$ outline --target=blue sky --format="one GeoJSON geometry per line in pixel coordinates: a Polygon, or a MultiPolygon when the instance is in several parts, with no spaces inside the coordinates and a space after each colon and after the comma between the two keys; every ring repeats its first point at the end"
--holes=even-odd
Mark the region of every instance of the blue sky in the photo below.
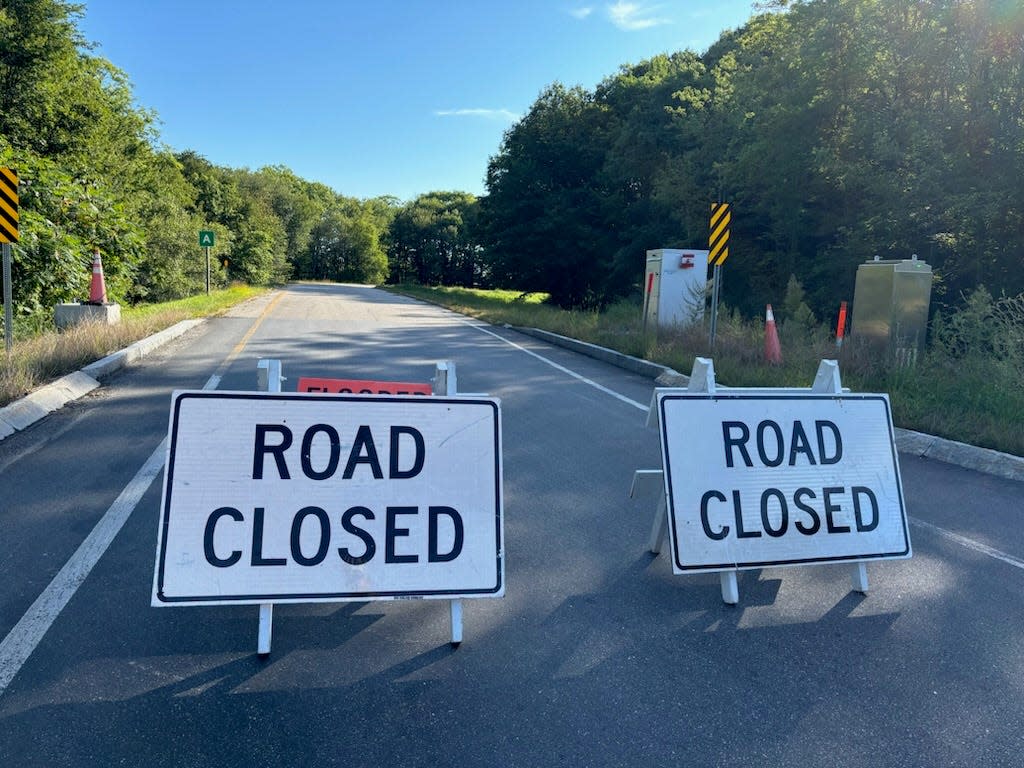
{"type": "Polygon", "coordinates": [[[341,194],[361,198],[390,194],[404,201],[432,190],[460,190],[483,195],[487,160],[498,150],[503,133],[553,81],[592,89],[622,65],[685,48],[703,52],[726,29],[738,28],[754,13],[751,0],[678,0],[674,2],[558,0],[85,0],[80,29],[102,55],[128,74],[138,105],[157,112],[161,141],[175,150],[192,149],[216,164],[239,168],[283,164],[304,178],[325,183],[341,194]]]}

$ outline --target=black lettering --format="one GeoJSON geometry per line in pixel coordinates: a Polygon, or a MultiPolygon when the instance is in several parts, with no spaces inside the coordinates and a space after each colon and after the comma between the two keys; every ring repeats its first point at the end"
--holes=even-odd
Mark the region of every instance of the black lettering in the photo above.
{"type": "Polygon", "coordinates": [[[749,428],[742,422],[727,421],[722,423],[723,441],[726,454],[727,467],[734,467],[732,448],[738,448],[745,465],[749,468],[753,466],[751,459],[745,445],[750,436],[749,428]],[[733,428],[738,428],[740,432],[738,437],[733,437],[732,432],[733,428]]]}
{"type": "Polygon", "coordinates": [[[327,513],[319,507],[308,506],[301,509],[295,516],[292,523],[290,540],[292,559],[301,566],[314,566],[320,564],[326,558],[330,541],[330,522],[327,513]],[[306,558],[301,549],[301,531],[304,520],[310,516],[315,517],[319,523],[319,545],[315,554],[311,557],[306,558]]]}
{"type": "Polygon", "coordinates": [[[337,430],[326,424],[315,424],[305,431],[301,447],[301,457],[302,471],[306,477],[316,480],[322,480],[333,476],[340,460],[340,440],[337,430]],[[327,436],[330,448],[330,453],[326,467],[321,471],[314,470],[311,463],[311,455],[313,440],[319,432],[327,436]]]}
{"type": "Polygon", "coordinates": [[[235,550],[226,558],[219,558],[216,554],[214,546],[214,536],[217,523],[224,517],[229,517],[237,522],[244,522],[243,514],[239,510],[229,507],[222,507],[215,510],[209,517],[204,530],[204,550],[206,559],[211,565],[221,568],[229,567],[239,562],[242,556],[242,551],[235,550]]]}
{"type": "Polygon", "coordinates": [[[803,498],[808,497],[815,500],[816,494],[810,489],[805,487],[801,487],[794,493],[794,502],[797,508],[808,515],[812,521],[811,526],[806,526],[799,520],[793,523],[799,532],[805,535],[813,535],[820,529],[821,523],[820,517],[815,509],[804,503],[803,498]]]}
{"type": "Polygon", "coordinates": [[[447,506],[429,506],[428,511],[428,562],[449,562],[456,559],[462,551],[464,539],[464,529],[462,519],[456,510],[447,506]],[[441,515],[445,515],[451,519],[454,530],[454,539],[451,550],[445,554],[441,554],[438,550],[438,520],[441,515]]]}
{"type": "Polygon", "coordinates": [[[398,515],[418,514],[418,507],[388,507],[386,510],[385,557],[385,563],[414,563],[419,561],[418,555],[413,554],[403,555],[396,554],[395,547],[396,539],[400,537],[409,537],[409,528],[398,528],[396,524],[398,515]]]}
{"type": "Polygon", "coordinates": [[[357,515],[361,515],[367,520],[375,520],[374,513],[366,507],[356,506],[346,510],[342,517],[342,526],[345,531],[361,539],[365,547],[364,552],[361,556],[353,556],[348,548],[339,548],[338,553],[342,560],[351,565],[361,565],[371,560],[375,556],[376,546],[370,533],[352,523],[352,518],[357,515]]]}
{"type": "Polygon", "coordinates": [[[833,422],[825,420],[816,420],[815,425],[817,437],[818,451],[819,460],[822,465],[829,465],[838,463],[841,459],[843,454],[843,449],[841,436],[838,428],[833,422]],[[824,432],[826,429],[832,433],[832,447],[834,451],[831,455],[826,455],[826,442],[824,432]]]}
{"type": "Polygon", "coordinates": [[[293,440],[291,430],[281,425],[257,424],[255,433],[253,471],[253,479],[263,479],[264,458],[267,453],[273,455],[280,479],[291,479],[286,463],[284,453],[291,445],[293,440]],[[266,435],[272,432],[279,434],[282,438],[281,443],[274,445],[266,445],[266,435]]]}
{"type": "Polygon", "coordinates": [[[739,490],[733,490],[732,493],[734,508],[734,515],[737,533],[737,538],[755,538],[763,536],[760,531],[746,531],[743,526],[741,497],[739,490]]]}
{"type": "Polygon", "coordinates": [[[798,453],[805,454],[810,465],[816,465],[815,458],[808,439],[800,421],[794,422],[788,465],[795,466],[796,462],[796,457],[798,453]]]}
{"type": "Polygon", "coordinates": [[[264,517],[265,511],[263,507],[257,507],[254,509],[251,566],[281,566],[286,565],[286,558],[263,558],[263,539],[264,517]]]}
{"type": "Polygon", "coordinates": [[[368,464],[375,479],[384,479],[370,427],[366,425],[361,425],[358,430],[343,474],[343,479],[351,479],[357,464],[368,464]]]}
{"type": "Polygon", "coordinates": [[[776,422],[770,420],[766,420],[759,423],[756,432],[756,440],[758,453],[762,463],[768,467],[776,467],[781,465],[783,461],[785,448],[782,430],[776,422]],[[764,441],[765,431],[770,429],[774,433],[777,453],[770,461],[766,454],[764,441]]]}
{"type": "Polygon", "coordinates": [[[877,500],[874,494],[869,488],[861,486],[854,486],[851,490],[853,501],[857,532],[869,532],[875,530],[879,523],[879,510],[877,500]],[[863,518],[860,498],[861,494],[867,496],[870,502],[872,515],[870,522],[865,524],[863,518]]]}
{"type": "Polygon", "coordinates": [[[717,533],[711,530],[708,515],[708,501],[713,498],[722,502],[728,501],[725,496],[716,490],[712,490],[704,493],[701,499],[700,512],[702,526],[705,534],[709,539],[716,540],[722,540],[728,536],[730,529],[727,525],[723,525],[717,533]]]}
{"type": "Polygon", "coordinates": [[[823,496],[826,525],[828,533],[843,533],[852,531],[849,526],[840,526],[835,524],[833,520],[833,513],[841,510],[841,506],[832,503],[831,498],[832,494],[841,494],[846,490],[840,487],[823,488],[823,496]]]}
{"type": "Polygon", "coordinates": [[[392,426],[390,430],[390,450],[389,479],[406,479],[414,477],[423,469],[425,453],[424,440],[421,433],[415,428],[408,426],[392,426]],[[414,455],[412,465],[408,470],[402,470],[399,466],[399,451],[401,443],[400,439],[403,434],[412,437],[414,448],[414,455]]]}
{"type": "Polygon", "coordinates": [[[783,536],[786,532],[788,528],[788,506],[784,494],[780,490],[773,488],[768,488],[761,494],[760,510],[763,527],[766,533],[770,536],[776,538],[783,536]],[[776,498],[778,502],[780,514],[780,523],[778,528],[773,528],[770,522],[769,516],[768,501],[772,497],[776,498]]]}

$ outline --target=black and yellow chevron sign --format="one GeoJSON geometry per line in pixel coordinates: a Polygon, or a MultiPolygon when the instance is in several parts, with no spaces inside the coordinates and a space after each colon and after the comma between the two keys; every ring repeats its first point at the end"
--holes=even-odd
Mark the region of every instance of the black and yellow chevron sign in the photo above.
{"type": "Polygon", "coordinates": [[[17,242],[19,238],[19,220],[18,175],[12,168],[0,167],[0,243],[8,243],[17,242]]]}
{"type": "Polygon", "coordinates": [[[730,232],[731,212],[730,203],[719,202],[711,204],[711,210],[708,263],[714,266],[721,266],[729,256],[728,242],[730,232]]]}

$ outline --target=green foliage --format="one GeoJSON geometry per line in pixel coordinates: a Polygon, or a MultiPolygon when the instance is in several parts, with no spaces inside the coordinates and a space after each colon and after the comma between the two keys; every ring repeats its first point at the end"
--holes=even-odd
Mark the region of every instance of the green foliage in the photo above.
{"type": "Polygon", "coordinates": [[[413,280],[425,285],[456,285],[470,287],[486,283],[488,279],[478,243],[478,203],[473,195],[462,192],[432,192],[420,196],[396,211],[390,225],[388,235],[389,260],[392,279],[397,282],[413,280]]]}
{"type": "MultiPolygon", "coordinates": [[[[1014,296],[1024,290],[1024,58],[1024,5],[1008,0],[770,0],[742,28],[724,33],[706,52],[678,51],[621,67],[592,90],[552,83],[508,132],[487,167],[487,196],[435,191],[402,205],[393,198],[355,201],[276,165],[254,171],[216,166],[191,150],[173,155],[159,144],[153,114],[135,105],[127,75],[94,53],[77,26],[82,6],[61,0],[19,0],[0,3],[0,161],[22,174],[22,240],[14,248],[15,303],[21,317],[48,312],[51,304],[85,297],[92,247],[101,249],[110,298],[131,304],[203,293],[206,265],[195,238],[199,228],[217,232],[213,287],[235,279],[266,286],[292,277],[379,282],[386,279],[469,286],[500,285],[548,293],[553,304],[589,312],[637,295],[648,248],[706,246],[709,201],[725,198],[734,204],[730,254],[724,273],[723,300],[742,315],[760,317],[766,302],[779,307],[781,334],[812,346],[826,339],[816,322],[852,296],[856,265],[876,254],[888,258],[920,254],[938,275],[935,307],[987,284],[1014,296]]],[[[935,324],[936,344],[951,355],[966,343],[946,310],[935,324]]],[[[993,299],[988,324],[1008,307],[993,299]]],[[[965,304],[967,314],[981,312],[976,296],[965,304]]]]}
{"type": "Polygon", "coordinates": [[[384,281],[388,274],[388,258],[381,245],[377,226],[372,212],[364,209],[357,202],[340,199],[325,212],[318,223],[313,227],[308,248],[308,277],[315,279],[376,284],[384,281]]]}
{"type": "Polygon", "coordinates": [[[556,304],[566,307],[594,305],[605,297],[604,285],[612,266],[613,242],[601,215],[603,191],[598,174],[604,161],[605,110],[581,88],[568,89],[557,83],[544,91],[524,118],[506,133],[501,149],[490,161],[487,173],[488,195],[482,205],[483,235],[494,283],[549,293],[556,304]]]}
{"type": "Polygon", "coordinates": [[[1024,188],[1020,183],[1024,159],[1024,5],[1004,0],[939,0],[913,3],[876,0],[778,0],[740,29],[726,33],[703,55],[685,51],[626,66],[591,92],[554,85],[542,93],[523,120],[508,132],[488,171],[488,196],[481,200],[489,258],[499,283],[549,291],[560,305],[602,304],[633,291],[643,276],[644,250],[659,247],[702,247],[707,242],[708,202],[723,198],[733,203],[733,222],[723,299],[749,316],[784,296],[788,277],[795,274],[806,290],[803,324],[832,313],[841,300],[851,300],[856,266],[875,255],[905,259],[915,252],[932,264],[945,295],[954,296],[986,283],[1015,294],[1024,289],[1024,188]]]}

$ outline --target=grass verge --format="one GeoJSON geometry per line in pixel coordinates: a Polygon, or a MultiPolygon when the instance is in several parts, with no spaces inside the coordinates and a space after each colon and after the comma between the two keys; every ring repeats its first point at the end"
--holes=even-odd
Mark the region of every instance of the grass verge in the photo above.
{"type": "Polygon", "coordinates": [[[763,359],[765,329],[763,321],[749,321],[725,310],[720,314],[715,345],[711,345],[705,328],[693,327],[657,334],[643,333],[640,308],[635,302],[621,302],[603,312],[567,311],[544,303],[546,295],[472,289],[405,285],[388,287],[395,292],[425,300],[492,323],[539,328],[606,347],[690,373],[695,356],[713,358],[718,380],[732,386],[773,387],[809,387],[821,359],[838,359],[844,385],[856,392],[888,392],[895,425],[1024,457],[1024,344],[1021,340],[1024,317],[1018,312],[1008,320],[970,306],[947,322],[947,328],[966,324],[951,341],[948,331],[912,367],[887,366],[852,338],[838,350],[828,328],[801,321],[780,320],[778,328],[783,354],[782,365],[768,365],[763,359]],[[971,330],[990,340],[996,323],[1005,323],[999,335],[1005,348],[1007,338],[1012,340],[1009,353],[973,339],[971,330]]]}
{"type": "Polygon", "coordinates": [[[220,314],[240,302],[265,292],[266,289],[238,285],[204,295],[164,303],[122,308],[122,322],[116,325],[84,323],[62,332],[47,328],[35,322],[16,325],[15,339],[11,354],[0,361],[0,406],[6,405],[45,384],[183,320],[220,314]]]}

